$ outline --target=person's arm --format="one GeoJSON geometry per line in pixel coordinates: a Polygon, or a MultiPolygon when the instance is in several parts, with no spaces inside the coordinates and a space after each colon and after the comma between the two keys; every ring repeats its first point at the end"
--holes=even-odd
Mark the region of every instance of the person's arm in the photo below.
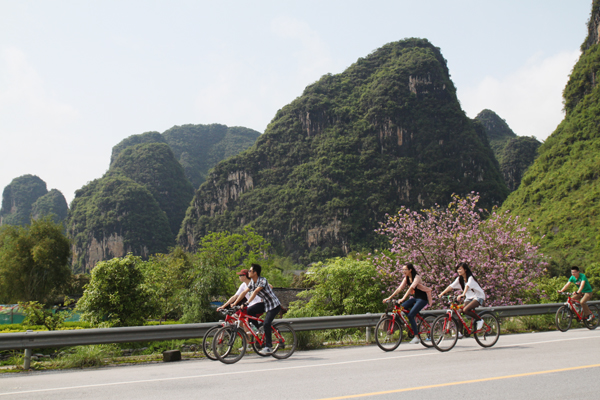
{"type": "Polygon", "coordinates": [[[570,286],[571,282],[569,280],[562,289],[557,292],[561,293],[563,292],[570,286]]]}
{"type": "Polygon", "coordinates": [[[225,308],[234,301],[236,300],[238,296],[234,294],[226,303],[216,309],[218,310],[216,311],[220,311],[225,308]]]}
{"type": "Polygon", "coordinates": [[[466,294],[469,288],[468,284],[465,284],[465,287],[463,293],[460,294],[457,298],[459,301],[466,296],[466,294]]]}
{"type": "Polygon", "coordinates": [[[584,281],[583,278],[579,288],[577,292],[579,294],[581,294],[585,286],[586,281],[584,281]]]}
{"type": "Polygon", "coordinates": [[[443,296],[447,293],[454,289],[452,286],[448,286],[442,293],[440,293],[438,297],[442,297],[443,296]]]}
{"type": "Polygon", "coordinates": [[[232,306],[235,306],[243,300],[241,299],[244,299],[246,294],[248,293],[250,289],[249,288],[245,288],[243,292],[239,294],[237,299],[232,306]]]}
{"type": "Polygon", "coordinates": [[[405,277],[397,289],[388,297],[383,300],[383,303],[387,303],[403,289],[406,283],[406,279],[405,277]]]}
{"type": "Polygon", "coordinates": [[[264,287],[257,287],[251,295],[249,299],[248,298],[248,303],[250,303],[263,288],[264,287]]]}

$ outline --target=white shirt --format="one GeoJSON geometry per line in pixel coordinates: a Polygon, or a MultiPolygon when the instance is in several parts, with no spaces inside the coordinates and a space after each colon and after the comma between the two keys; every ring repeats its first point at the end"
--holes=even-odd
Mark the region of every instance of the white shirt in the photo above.
{"type": "MultiPolygon", "coordinates": [[[[485,294],[483,290],[471,275],[468,279],[466,284],[469,288],[466,294],[466,300],[472,300],[476,298],[481,298],[485,300],[486,298],[485,294]]],[[[450,286],[455,289],[460,290],[464,290],[461,286],[459,281],[460,277],[458,277],[450,286]]]]}
{"type": "MultiPolygon", "coordinates": [[[[242,282],[237,291],[234,295],[239,296],[242,292],[248,288],[247,284],[243,282],[242,282]]],[[[255,296],[255,298],[251,301],[253,302],[248,303],[248,306],[251,306],[255,304],[259,303],[263,301],[259,296],[255,296]]],[[[245,296],[247,300],[249,299],[252,293],[250,290],[245,296]]]]}

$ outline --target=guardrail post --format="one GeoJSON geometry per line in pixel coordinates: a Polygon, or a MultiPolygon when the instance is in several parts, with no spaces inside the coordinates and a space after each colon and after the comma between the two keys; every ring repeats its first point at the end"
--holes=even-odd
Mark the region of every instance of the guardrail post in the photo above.
{"type": "Polygon", "coordinates": [[[32,349],[30,348],[26,348],[24,354],[24,361],[23,366],[24,370],[29,370],[30,366],[31,359],[32,353],[32,349]]]}
{"type": "Polygon", "coordinates": [[[366,327],[366,342],[369,343],[371,342],[371,329],[370,327],[366,327]]]}

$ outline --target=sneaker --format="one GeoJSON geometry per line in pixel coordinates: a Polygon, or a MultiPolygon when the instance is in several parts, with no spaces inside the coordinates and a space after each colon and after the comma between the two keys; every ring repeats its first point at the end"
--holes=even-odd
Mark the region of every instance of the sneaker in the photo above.
{"type": "Polygon", "coordinates": [[[460,332],[458,332],[458,339],[463,339],[464,335],[460,332]]]}
{"type": "Polygon", "coordinates": [[[269,355],[273,354],[273,352],[272,348],[268,347],[266,347],[262,349],[258,352],[262,355],[269,355]]]}
{"type": "Polygon", "coordinates": [[[479,320],[477,321],[476,322],[476,330],[481,330],[483,326],[484,322],[483,320],[479,320]]]}
{"type": "Polygon", "coordinates": [[[420,339],[416,336],[408,343],[411,344],[418,344],[420,343],[420,339]]]}
{"type": "Polygon", "coordinates": [[[590,322],[592,321],[594,317],[593,313],[591,314],[589,314],[586,318],[585,317],[586,321],[590,322]]]}

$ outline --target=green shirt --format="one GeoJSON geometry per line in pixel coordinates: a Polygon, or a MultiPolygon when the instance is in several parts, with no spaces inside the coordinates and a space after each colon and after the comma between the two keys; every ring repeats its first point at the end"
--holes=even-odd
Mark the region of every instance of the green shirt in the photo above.
{"type": "Polygon", "coordinates": [[[569,278],[569,282],[576,284],[578,289],[582,282],[585,282],[584,287],[582,291],[582,293],[590,293],[592,292],[592,288],[586,276],[582,273],[580,273],[578,279],[576,279],[574,275],[569,278]]]}

